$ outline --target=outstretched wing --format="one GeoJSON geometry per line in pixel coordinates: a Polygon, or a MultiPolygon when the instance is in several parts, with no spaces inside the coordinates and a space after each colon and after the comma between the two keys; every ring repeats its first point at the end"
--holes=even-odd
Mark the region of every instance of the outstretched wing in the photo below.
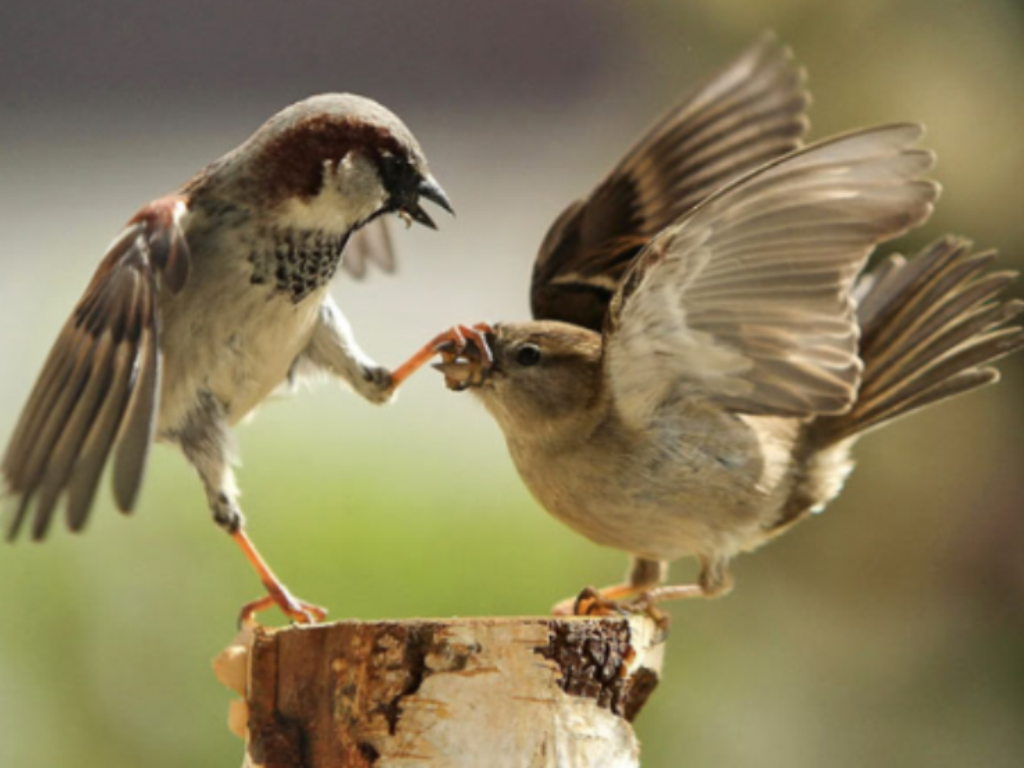
{"type": "Polygon", "coordinates": [[[772,35],[765,35],[731,64],[658,120],[589,196],[570,205],[549,229],[536,261],[532,279],[531,300],[534,318],[561,320],[600,331],[607,304],[633,259],[651,238],[720,187],[759,166],[799,147],[808,125],[804,113],[810,99],[803,86],[804,75],[772,35]]]}
{"type": "Polygon", "coordinates": [[[656,239],[637,260],[613,299],[605,329],[607,380],[624,415],[635,424],[645,424],[655,406],[673,393],[704,397],[736,412],[797,417],[845,411],[853,402],[860,377],[858,330],[850,288],[874,246],[921,223],[929,215],[939,187],[922,177],[935,162],[932,153],[913,147],[923,134],[919,125],[894,125],[862,131],[820,143],[773,162],[715,194],[656,239]]]}
{"type": "Polygon", "coordinates": [[[388,226],[383,217],[378,217],[351,234],[344,248],[341,259],[342,266],[353,278],[360,279],[365,276],[368,264],[374,264],[384,272],[391,273],[395,271],[396,261],[388,226]]]}
{"type": "Polygon", "coordinates": [[[972,252],[970,241],[948,235],[925,248],[912,260],[893,253],[859,281],[854,291],[861,334],[859,354],[864,363],[864,375],[854,408],[841,415],[814,420],[813,436],[817,444],[831,444],[932,404],[999,380],[999,372],[990,364],[1024,346],[1024,329],[1010,323],[1024,311],[1024,301],[999,296],[1018,276],[1016,272],[991,270],[996,255],[994,251],[972,252]]]}
{"type": "Polygon", "coordinates": [[[176,293],[184,287],[189,271],[189,252],[180,222],[187,209],[181,197],[165,197],[149,205],[136,215],[109,249],[77,307],[64,326],[31,393],[0,466],[6,496],[13,497],[14,511],[6,533],[13,540],[27,517],[33,516],[32,537],[44,538],[61,494],[67,493],[67,523],[75,531],[84,525],[106,462],[114,452],[114,496],[120,510],[129,512],[136,500],[155,423],[160,385],[159,315],[156,292],[161,289],[176,293]]]}

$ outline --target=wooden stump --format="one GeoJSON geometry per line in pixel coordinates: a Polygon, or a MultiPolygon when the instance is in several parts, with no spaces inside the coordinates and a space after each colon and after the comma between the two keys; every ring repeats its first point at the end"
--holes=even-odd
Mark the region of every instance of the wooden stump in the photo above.
{"type": "Polygon", "coordinates": [[[507,618],[355,622],[277,629],[259,627],[245,631],[214,663],[219,678],[245,697],[232,705],[232,729],[246,740],[246,767],[289,768],[632,768],[638,765],[638,745],[630,724],[656,685],[661,664],[663,633],[646,617],[621,618],[507,618]]]}

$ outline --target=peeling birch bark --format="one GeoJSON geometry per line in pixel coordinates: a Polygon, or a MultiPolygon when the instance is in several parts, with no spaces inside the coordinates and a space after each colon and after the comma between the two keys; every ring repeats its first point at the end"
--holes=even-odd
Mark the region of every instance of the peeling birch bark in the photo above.
{"type": "Polygon", "coordinates": [[[246,740],[245,766],[271,768],[637,768],[639,749],[631,724],[658,682],[663,647],[662,632],[646,617],[621,618],[508,618],[351,622],[315,626],[249,630],[219,656],[214,665],[219,678],[245,698],[232,704],[231,728],[246,740]]]}

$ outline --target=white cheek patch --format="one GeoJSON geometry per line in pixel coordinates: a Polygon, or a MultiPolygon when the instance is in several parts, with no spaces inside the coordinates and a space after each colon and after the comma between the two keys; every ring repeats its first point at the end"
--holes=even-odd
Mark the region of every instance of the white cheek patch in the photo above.
{"type": "Polygon", "coordinates": [[[385,204],[387,197],[378,172],[373,163],[362,156],[350,153],[339,162],[325,161],[323,184],[318,195],[308,200],[291,199],[282,205],[281,213],[289,219],[291,228],[316,230],[339,235],[346,233],[354,226],[372,216],[385,204]]]}

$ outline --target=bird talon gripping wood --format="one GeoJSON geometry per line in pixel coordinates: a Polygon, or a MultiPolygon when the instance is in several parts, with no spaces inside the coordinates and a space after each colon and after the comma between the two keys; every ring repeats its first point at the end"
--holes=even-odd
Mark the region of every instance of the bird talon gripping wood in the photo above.
{"type": "Polygon", "coordinates": [[[279,591],[274,590],[272,593],[245,604],[240,611],[238,621],[239,628],[255,621],[255,614],[276,606],[295,624],[313,624],[323,621],[328,613],[326,609],[294,598],[287,590],[279,591]]]}
{"type": "Polygon", "coordinates": [[[627,616],[631,613],[626,606],[615,601],[604,598],[596,588],[586,586],[573,601],[571,615],[592,617],[597,616],[627,616]]]}

